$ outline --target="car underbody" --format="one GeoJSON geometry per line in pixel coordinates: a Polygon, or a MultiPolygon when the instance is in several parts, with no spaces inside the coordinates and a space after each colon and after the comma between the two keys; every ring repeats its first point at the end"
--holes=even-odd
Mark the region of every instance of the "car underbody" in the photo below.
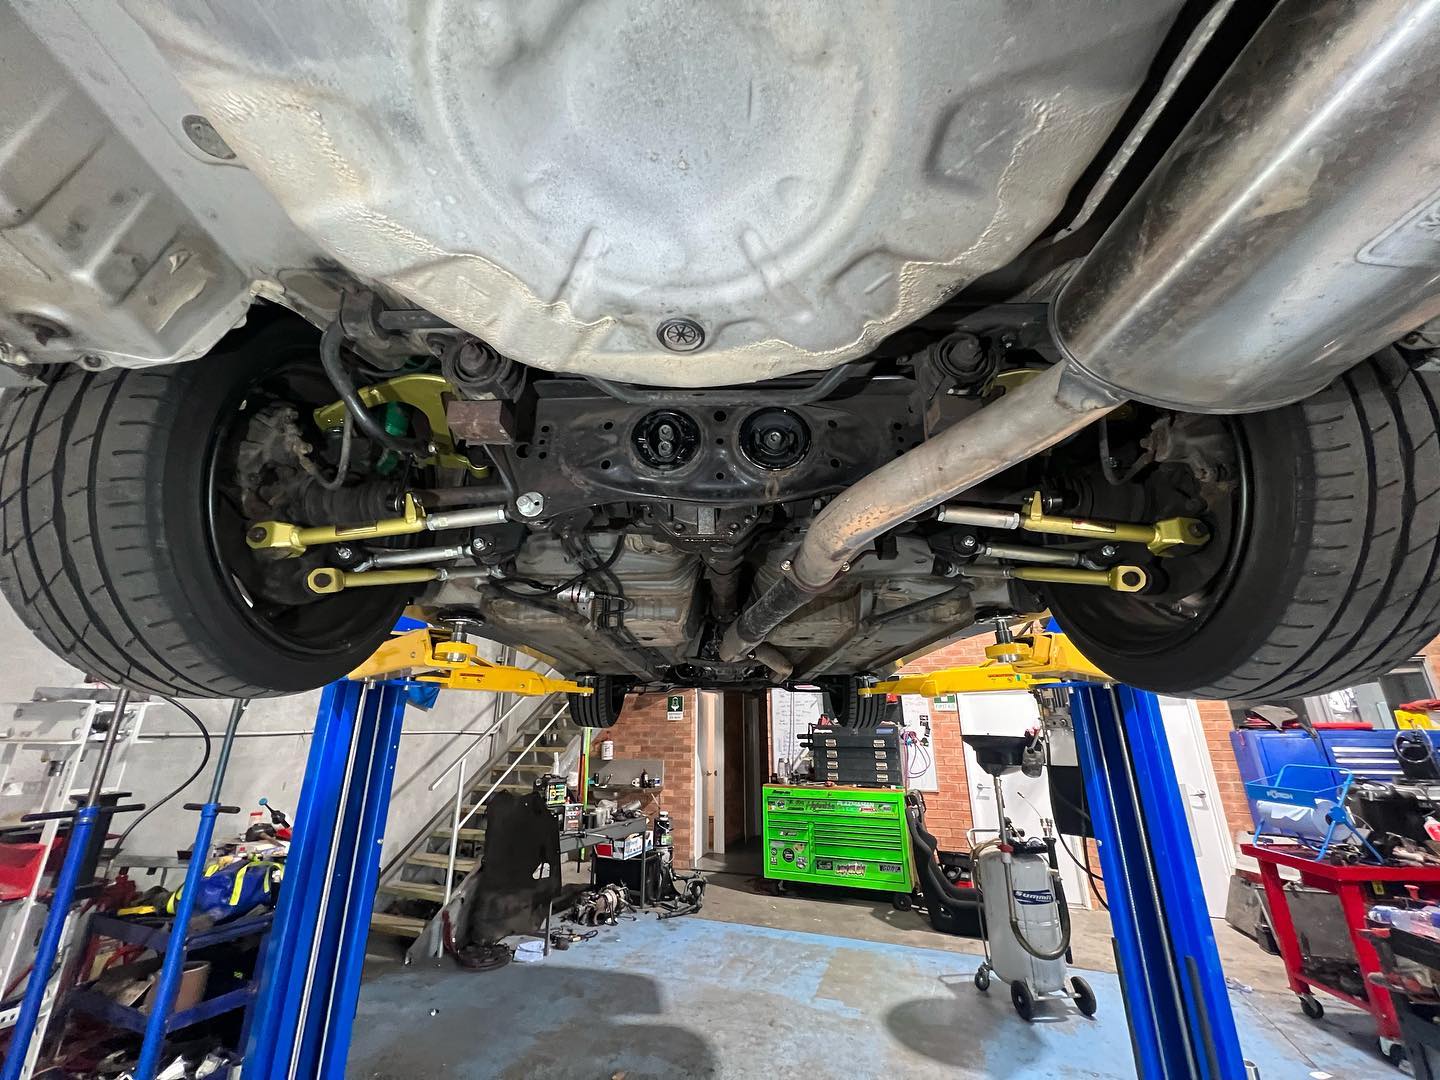
{"type": "Polygon", "coordinates": [[[1329,4],[1086,0],[1022,5],[749,3],[681,9],[667,3],[312,3],[277,13],[258,1],[137,0],[89,5],[0,5],[0,361],[13,384],[4,485],[8,533],[58,529],[69,561],[16,555],[0,581],[43,639],[90,670],[165,692],[298,690],[346,672],[406,606],[617,687],[849,686],[940,643],[1052,611],[1098,664],[1137,685],[1224,697],[1318,689],[1376,670],[1435,630],[1440,602],[1429,590],[1440,523],[1428,520],[1440,308],[1434,225],[1440,178],[1440,15],[1406,0],[1329,4]],[[63,493],[96,502],[103,454],[145,456],[135,494],[156,558],[129,566],[75,524],[88,510],[44,511],[70,453],[88,454],[89,481],[63,493]],[[130,622],[91,646],[85,636],[143,600],[158,627],[179,608],[217,613],[184,665],[130,622]],[[1370,495],[1353,535],[1331,536],[1327,484],[1347,469],[1370,495]],[[116,423],[146,427],[143,443],[121,443],[116,423]],[[123,574],[156,580],[127,600],[123,574]]]}

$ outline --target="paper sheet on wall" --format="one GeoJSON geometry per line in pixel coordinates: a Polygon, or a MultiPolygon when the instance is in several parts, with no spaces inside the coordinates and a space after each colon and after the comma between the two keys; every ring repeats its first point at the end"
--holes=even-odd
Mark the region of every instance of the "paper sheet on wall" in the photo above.
{"type": "Polygon", "coordinates": [[[786,783],[798,764],[803,760],[808,773],[808,752],[799,744],[798,735],[808,731],[821,715],[824,695],[814,692],[791,692],[775,689],[771,691],[771,723],[772,771],[786,783]]]}
{"type": "MultiPolygon", "coordinates": [[[[912,790],[927,791],[939,791],[935,764],[933,727],[934,721],[932,703],[924,697],[917,695],[902,695],[901,699],[903,724],[907,751],[907,787],[912,790]]],[[[953,715],[937,722],[954,722],[953,715]]]]}

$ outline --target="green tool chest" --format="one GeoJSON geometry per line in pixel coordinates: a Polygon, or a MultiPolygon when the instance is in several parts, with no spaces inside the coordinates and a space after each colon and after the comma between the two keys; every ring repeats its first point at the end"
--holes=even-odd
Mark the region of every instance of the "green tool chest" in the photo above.
{"type": "Polygon", "coordinates": [[[909,894],[913,889],[912,854],[905,817],[903,790],[849,787],[764,785],[763,789],[763,844],[764,876],[769,879],[872,889],[909,894]]]}

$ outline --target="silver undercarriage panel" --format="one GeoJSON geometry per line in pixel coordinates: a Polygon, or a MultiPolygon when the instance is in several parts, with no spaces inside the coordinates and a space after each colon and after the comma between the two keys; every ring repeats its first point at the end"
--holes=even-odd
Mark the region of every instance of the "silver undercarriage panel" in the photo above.
{"type": "Polygon", "coordinates": [[[283,6],[257,0],[133,0],[127,5],[207,119],[297,225],[347,271],[443,316],[526,364],[658,385],[722,385],[829,367],[862,354],[972,280],[1012,259],[1051,222],[1129,104],[1179,6],[1178,0],[1053,0],[1022,5],[936,0],[834,5],[817,0],[680,6],[663,0],[489,0],[320,0],[283,6]]]}

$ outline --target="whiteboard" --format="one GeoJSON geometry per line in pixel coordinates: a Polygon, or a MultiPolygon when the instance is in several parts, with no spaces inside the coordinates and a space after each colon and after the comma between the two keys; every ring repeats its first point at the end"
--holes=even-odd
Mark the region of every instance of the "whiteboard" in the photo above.
{"type": "Polygon", "coordinates": [[[938,790],[933,729],[936,723],[956,723],[954,714],[936,719],[934,707],[930,701],[920,695],[901,695],[902,719],[907,753],[907,789],[934,792],[938,790]]]}
{"type": "Polygon", "coordinates": [[[809,731],[818,720],[823,711],[823,695],[818,692],[792,692],[772,688],[770,700],[772,772],[784,782],[789,782],[793,772],[800,771],[809,772],[809,751],[799,745],[798,736],[809,731]],[[803,762],[803,769],[795,767],[803,762]]]}

